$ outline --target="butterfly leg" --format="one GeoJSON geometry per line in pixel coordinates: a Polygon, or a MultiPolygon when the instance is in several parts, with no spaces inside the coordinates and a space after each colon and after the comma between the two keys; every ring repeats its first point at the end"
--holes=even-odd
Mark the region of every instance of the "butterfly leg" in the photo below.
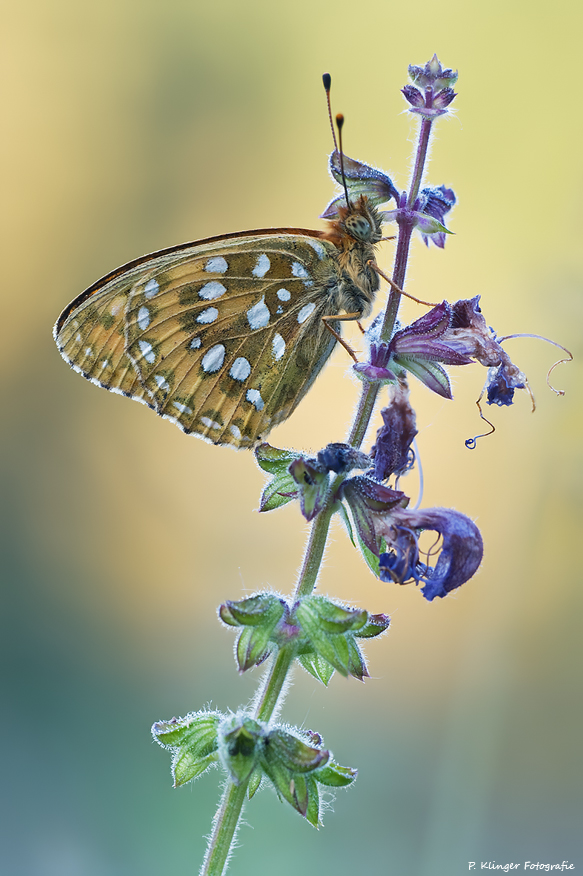
{"type": "Polygon", "coordinates": [[[399,294],[409,298],[419,304],[430,307],[438,306],[434,303],[426,302],[411,295],[398,287],[378,266],[373,260],[370,260],[366,263],[382,278],[390,285],[391,289],[399,294]]]}
{"type": "Polygon", "coordinates": [[[358,319],[361,315],[361,313],[350,313],[352,314],[321,316],[321,318],[326,328],[346,350],[356,363],[358,359],[354,350],[350,346],[332,327],[329,323],[329,321],[358,321],[358,319]]]}

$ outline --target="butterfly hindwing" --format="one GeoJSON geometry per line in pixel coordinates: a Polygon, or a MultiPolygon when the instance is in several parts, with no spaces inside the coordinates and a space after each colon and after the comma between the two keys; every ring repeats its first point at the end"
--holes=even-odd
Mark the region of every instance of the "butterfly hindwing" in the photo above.
{"type": "Polygon", "coordinates": [[[58,322],[54,333],[63,356],[77,371],[100,385],[150,405],[159,414],[176,422],[183,430],[216,442],[248,447],[289,416],[315,379],[336,343],[320,318],[334,313],[332,291],[339,285],[336,247],[315,233],[276,230],[222,238],[167,250],[131,263],[98,282],[69,306],[58,322]]]}

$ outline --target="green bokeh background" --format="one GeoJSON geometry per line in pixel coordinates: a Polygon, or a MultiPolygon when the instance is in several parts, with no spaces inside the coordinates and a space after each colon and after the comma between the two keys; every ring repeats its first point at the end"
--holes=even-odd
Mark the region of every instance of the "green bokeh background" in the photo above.
{"type": "MultiPolygon", "coordinates": [[[[375,583],[340,528],[335,528],[319,590],[393,617],[390,635],[367,646],[372,678],[365,685],[335,677],[328,691],[298,673],[282,718],[320,731],[340,762],[361,769],[355,788],[339,794],[319,833],[265,790],[248,806],[232,873],[391,874],[398,876],[455,876],[468,871],[468,861],[572,863],[581,869],[581,569],[582,495],[581,330],[582,322],[580,62],[583,8],[579,2],[528,0],[399,4],[391,0],[317,2],[104,0],[100,3],[23,1],[4,11],[3,185],[2,342],[3,451],[2,766],[1,869],[12,876],[130,876],[197,872],[218,793],[216,771],[178,792],[170,789],[169,759],[149,738],[151,722],[202,707],[235,708],[249,699],[260,675],[238,678],[232,658],[232,635],[216,622],[215,606],[266,585],[290,592],[308,531],[295,506],[261,517],[256,511],[263,480],[251,456],[193,441],[143,407],[92,387],[64,366],[49,331],[61,308],[97,277],[146,251],[224,232],[267,226],[322,227],[317,217],[333,192],[325,161],[331,147],[320,74],[332,72],[334,109],[346,113],[346,152],[384,168],[405,187],[415,129],[400,94],[408,63],[424,63],[434,52],[460,72],[456,114],[439,124],[428,180],[454,186],[459,200],[444,253],[415,244],[408,281],[411,293],[436,301],[480,294],[487,319],[501,333],[538,332],[559,340],[579,357],[552,375],[567,395],[558,399],[544,384],[556,352],[538,341],[510,341],[508,348],[530,379],[539,407],[533,416],[524,393],[513,408],[492,411],[498,432],[470,453],[463,440],[481,430],[474,403],[485,375],[476,365],[454,372],[454,404],[414,386],[426,483],[424,504],[453,506],[478,520],[487,546],[477,578],[446,600],[427,605],[416,590],[375,583]]],[[[295,416],[271,435],[274,444],[315,449],[344,436],[358,392],[340,350],[295,416]]],[[[380,263],[390,269],[392,245],[387,244],[380,263]]]]}

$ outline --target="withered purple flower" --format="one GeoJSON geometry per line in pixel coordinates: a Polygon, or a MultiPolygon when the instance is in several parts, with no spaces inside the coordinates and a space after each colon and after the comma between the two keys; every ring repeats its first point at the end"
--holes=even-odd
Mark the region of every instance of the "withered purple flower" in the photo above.
{"type": "Polygon", "coordinates": [[[423,596],[430,602],[436,597],[443,597],[464,583],[475,574],[481,562],[483,553],[483,543],[478,527],[466,516],[452,509],[436,508],[414,511],[398,508],[387,515],[378,515],[376,533],[384,538],[388,548],[387,552],[379,556],[380,580],[393,581],[403,584],[410,580],[426,582],[422,589],[423,596]],[[443,538],[437,561],[434,566],[421,561],[418,541],[420,533],[425,530],[433,531],[443,538]]]}
{"type": "Polygon", "coordinates": [[[452,317],[451,324],[442,339],[449,347],[464,355],[470,356],[488,369],[487,387],[487,404],[512,405],[515,388],[527,388],[528,384],[526,377],[512,361],[497,339],[492,329],[488,327],[479,305],[480,295],[471,299],[461,300],[452,305],[452,317]]]}
{"type": "Polygon", "coordinates": [[[415,413],[409,402],[409,390],[406,381],[400,381],[394,388],[390,402],[381,412],[384,425],[378,430],[376,441],[371,451],[371,455],[374,459],[374,475],[377,480],[382,481],[388,479],[391,474],[402,475],[413,465],[414,457],[411,445],[417,433],[415,413]]]}
{"type": "Polygon", "coordinates": [[[488,372],[488,377],[486,387],[488,405],[495,404],[502,406],[508,406],[513,404],[514,394],[515,389],[523,389],[527,387],[526,379],[523,373],[512,363],[507,355],[497,368],[490,368],[488,372]]]}

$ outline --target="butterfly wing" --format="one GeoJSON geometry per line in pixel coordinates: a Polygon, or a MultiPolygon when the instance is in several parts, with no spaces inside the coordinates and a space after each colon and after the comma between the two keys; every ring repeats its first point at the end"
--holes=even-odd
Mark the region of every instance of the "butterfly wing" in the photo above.
{"type": "Polygon", "coordinates": [[[67,307],[55,325],[55,339],[63,357],[77,371],[100,386],[142,402],[190,433],[220,444],[248,447],[291,414],[329,357],[336,342],[320,318],[334,313],[339,274],[336,246],[314,232],[279,229],[218,238],[165,250],[132,262],[97,282],[67,307]]]}

